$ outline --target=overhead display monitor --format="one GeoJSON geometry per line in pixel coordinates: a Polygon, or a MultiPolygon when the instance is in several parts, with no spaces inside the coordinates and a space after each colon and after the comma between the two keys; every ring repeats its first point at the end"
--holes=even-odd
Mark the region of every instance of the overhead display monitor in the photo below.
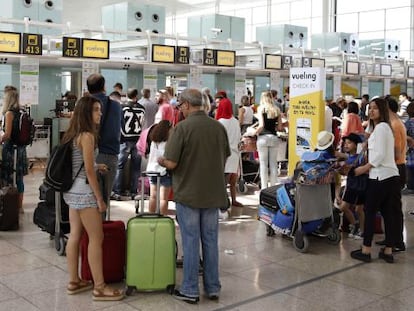
{"type": "Polygon", "coordinates": [[[346,74],[359,75],[359,62],[350,61],[346,61],[345,72],[346,74]]]}
{"type": "Polygon", "coordinates": [[[23,54],[30,55],[42,55],[42,35],[40,34],[33,34],[23,33],[23,48],[22,50],[23,54]]]}
{"type": "Polygon", "coordinates": [[[8,32],[0,32],[0,53],[13,53],[20,54],[21,52],[21,35],[20,33],[8,32]]]}
{"type": "Polygon", "coordinates": [[[167,63],[174,63],[175,61],[175,46],[153,44],[152,47],[152,62],[167,63]]]}
{"type": "Polygon", "coordinates": [[[282,69],[282,55],[266,54],[265,55],[265,69],[282,69]]]}
{"type": "Polygon", "coordinates": [[[67,57],[80,58],[81,56],[82,49],[81,48],[81,40],[80,38],[72,37],[63,37],[62,48],[62,55],[63,57],[67,57]]]}
{"type": "Polygon", "coordinates": [[[82,39],[82,57],[88,58],[105,59],[109,59],[109,40],[84,39],[82,39]]]}
{"type": "Polygon", "coordinates": [[[325,68],[325,59],[313,58],[310,59],[311,65],[311,67],[314,67],[325,68]]]}
{"type": "Polygon", "coordinates": [[[55,101],[55,109],[56,117],[61,117],[61,116],[73,111],[74,111],[75,106],[76,102],[75,100],[59,99],[55,101]]]}
{"type": "Polygon", "coordinates": [[[231,67],[235,67],[235,61],[236,55],[235,51],[223,50],[217,50],[217,66],[224,66],[231,67]]]}
{"type": "Polygon", "coordinates": [[[392,65],[390,64],[380,64],[380,74],[381,76],[390,77],[392,73],[392,65]]]}
{"type": "Polygon", "coordinates": [[[414,78],[414,66],[408,66],[407,71],[407,78],[414,78]]]}

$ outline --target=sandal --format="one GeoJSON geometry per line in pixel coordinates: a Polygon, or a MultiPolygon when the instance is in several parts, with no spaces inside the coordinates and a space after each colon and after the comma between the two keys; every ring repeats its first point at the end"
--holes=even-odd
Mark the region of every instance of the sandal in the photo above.
{"type": "Polygon", "coordinates": [[[68,286],[67,287],[67,294],[71,295],[83,292],[89,290],[93,288],[93,286],[92,282],[84,281],[85,280],[81,280],[77,282],[69,282],[68,286]]]}
{"type": "Polygon", "coordinates": [[[96,288],[96,286],[93,290],[93,300],[96,301],[118,301],[123,299],[124,298],[124,294],[119,290],[110,288],[105,285],[101,288],[96,288]]]}

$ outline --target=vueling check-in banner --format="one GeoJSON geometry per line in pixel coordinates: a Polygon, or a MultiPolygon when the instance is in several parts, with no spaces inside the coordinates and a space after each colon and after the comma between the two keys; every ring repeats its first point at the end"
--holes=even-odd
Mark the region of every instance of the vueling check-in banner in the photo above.
{"type": "Polygon", "coordinates": [[[289,118],[289,175],[293,174],[296,164],[300,159],[303,152],[315,149],[317,142],[317,136],[319,132],[325,128],[324,120],[325,112],[325,104],[324,99],[326,75],[324,68],[309,67],[305,68],[290,68],[290,87],[289,118]]]}

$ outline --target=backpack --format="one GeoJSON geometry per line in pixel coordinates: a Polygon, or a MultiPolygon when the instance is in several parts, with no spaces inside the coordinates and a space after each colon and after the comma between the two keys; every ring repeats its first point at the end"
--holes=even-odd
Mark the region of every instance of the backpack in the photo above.
{"type": "Polygon", "coordinates": [[[73,140],[68,142],[54,147],[52,151],[46,167],[45,178],[44,183],[46,184],[56,191],[61,192],[66,192],[71,188],[75,178],[77,177],[84,164],[82,164],[74,177],[73,178],[72,166],[72,162],[73,140]]]}
{"type": "Polygon", "coordinates": [[[34,124],[34,120],[30,117],[28,113],[24,111],[14,112],[14,117],[13,121],[12,130],[11,141],[16,145],[20,146],[24,146],[31,145],[33,141],[35,134],[36,129],[34,124]]]}
{"type": "Polygon", "coordinates": [[[307,151],[302,154],[301,159],[301,175],[304,182],[311,183],[315,183],[320,184],[329,183],[332,177],[330,173],[331,169],[331,165],[330,160],[326,156],[326,151],[307,151]]]}

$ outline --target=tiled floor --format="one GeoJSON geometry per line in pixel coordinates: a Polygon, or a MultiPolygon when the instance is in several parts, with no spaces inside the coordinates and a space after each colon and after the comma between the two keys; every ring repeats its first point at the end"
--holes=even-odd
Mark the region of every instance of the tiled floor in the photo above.
{"type": "MultiPolygon", "coordinates": [[[[265,225],[256,220],[256,212],[258,196],[252,187],[247,195],[240,196],[240,201],[246,205],[242,208],[234,208],[229,219],[220,223],[220,266],[222,290],[219,302],[212,302],[202,297],[198,305],[190,305],[174,299],[166,293],[137,293],[119,302],[93,302],[90,292],[69,296],[65,292],[67,277],[66,258],[57,255],[52,242],[46,233],[41,232],[32,222],[33,211],[38,201],[38,187],[42,178],[42,171],[34,169],[26,178],[25,213],[21,218],[21,229],[17,232],[0,232],[0,310],[14,311],[49,310],[194,310],[316,310],[414,310],[414,241],[414,217],[407,213],[405,222],[407,251],[396,255],[396,261],[393,265],[375,259],[369,264],[363,264],[350,258],[349,251],[359,246],[361,242],[346,237],[336,246],[330,245],[325,240],[311,237],[309,252],[304,254],[298,252],[293,248],[291,240],[277,235],[273,237],[266,236],[265,225]],[[229,254],[224,250],[232,250],[234,254],[229,254]]],[[[125,221],[134,216],[133,201],[112,202],[112,219],[121,219],[125,221]]],[[[414,196],[403,196],[404,211],[414,209],[414,196]]],[[[177,269],[177,285],[181,282],[182,270],[177,269]]],[[[374,254],[378,253],[378,247],[374,247],[374,254]]],[[[179,241],[179,232],[177,228],[177,237],[179,241]]],[[[115,284],[121,288],[124,284],[115,284]]]]}

